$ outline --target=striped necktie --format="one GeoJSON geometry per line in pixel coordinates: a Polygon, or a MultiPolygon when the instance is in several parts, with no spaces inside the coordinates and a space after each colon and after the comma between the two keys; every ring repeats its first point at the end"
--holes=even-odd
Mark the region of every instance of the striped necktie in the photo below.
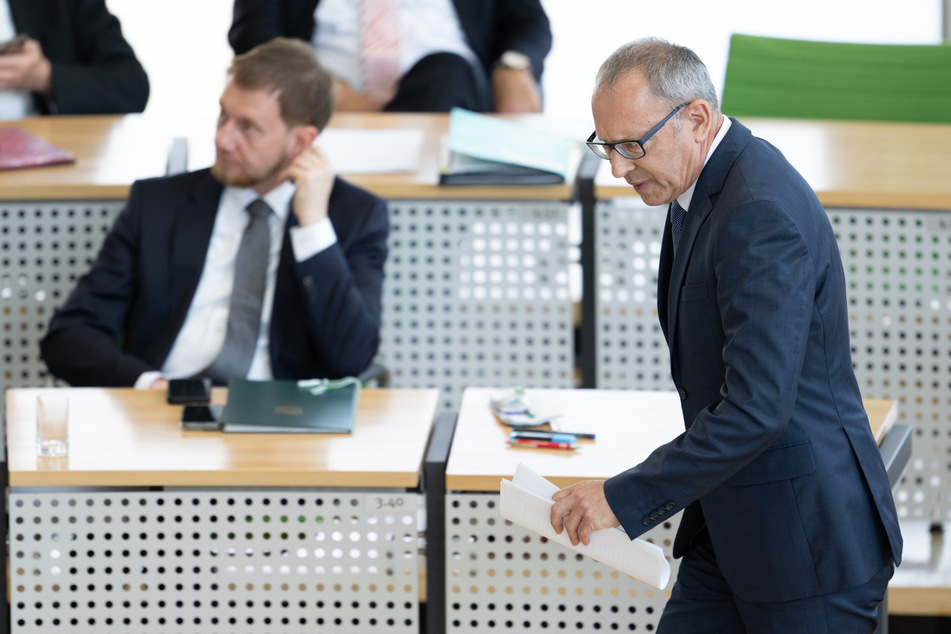
{"type": "Polygon", "coordinates": [[[360,9],[361,31],[361,57],[364,76],[364,91],[367,96],[381,102],[389,102],[394,95],[396,85],[400,77],[400,44],[399,39],[400,29],[399,0],[362,0],[360,9]]]}
{"type": "Polygon", "coordinates": [[[686,214],[686,210],[682,208],[675,199],[670,205],[670,209],[669,212],[671,221],[672,237],[674,250],[675,254],[683,231],[683,227],[686,214]]]}

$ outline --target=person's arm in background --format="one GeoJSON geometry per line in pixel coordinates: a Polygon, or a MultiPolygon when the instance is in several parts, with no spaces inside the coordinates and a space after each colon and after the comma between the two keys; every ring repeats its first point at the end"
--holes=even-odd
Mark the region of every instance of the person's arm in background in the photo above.
{"type": "Polygon", "coordinates": [[[103,0],[75,0],[70,2],[50,3],[11,3],[11,12],[18,29],[31,38],[15,56],[25,56],[23,61],[36,70],[48,69],[48,76],[24,75],[21,88],[33,91],[39,111],[52,114],[102,114],[140,112],[144,110],[149,96],[149,81],[144,69],[122,34],[119,20],[108,11],[103,0]]]}
{"type": "Polygon", "coordinates": [[[314,16],[317,0],[234,0],[232,23],[228,33],[228,40],[235,54],[241,54],[276,37],[293,37],[307,41],[311,39],[315,25],[314,16]]]}
{"type": "Polygon", "coordinates": [[[523,112],[542,112],[541,79],[545,58],[551,49],[552,37],[549,21],[539,0],[505,0],[498,3],[496,27],[495,55],[497,60],[507,51],[516,51],[527,56],[531,63],[531,68],[524,70],[510,68],[498,63],[493,66],[491,76],[496,112],[518,113],[523,112]]]}

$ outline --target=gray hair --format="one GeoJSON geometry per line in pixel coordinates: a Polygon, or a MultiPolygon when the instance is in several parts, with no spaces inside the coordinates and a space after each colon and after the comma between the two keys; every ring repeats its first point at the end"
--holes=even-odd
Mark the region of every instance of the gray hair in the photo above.
{"type": "Polygon", "coordinates": [[[596,79],[595,92],[613,88],[623,76],[632,71],[639,71],[644,74],[651,94],[668,104],[671,109],[682,103],[700,99],[706,100],[715,111],[719,110],[718,98],[705,65],[692,50],[657,38],[650,37],[632,41],[622,46],[609,56],[599,69],[596,79]]]}

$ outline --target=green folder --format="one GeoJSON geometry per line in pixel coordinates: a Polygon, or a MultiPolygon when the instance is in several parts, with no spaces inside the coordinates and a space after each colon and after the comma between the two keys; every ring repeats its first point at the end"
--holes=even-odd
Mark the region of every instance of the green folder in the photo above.
{"type": "Polygon", "coordinates": [[[350,433],[353,428],[360,385],[355,382],[327,389],[310,381],[299,382],[287,380],[253,381],[242,379],[230,379],[228,385],[228,395],[222,419],[224,432],[255,433],[350,433]]]}

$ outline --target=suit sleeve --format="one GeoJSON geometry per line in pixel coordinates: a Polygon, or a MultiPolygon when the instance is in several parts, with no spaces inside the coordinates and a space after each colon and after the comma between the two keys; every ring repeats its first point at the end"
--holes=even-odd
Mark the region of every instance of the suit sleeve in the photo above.
{"type": "Polygon", "coordinates": [[[347,216],[363,219],[347,238],[338,229],[338,242],[310,258],[296,264],[298,279],[304,294],[309,320],[310,336],[324,365],[333,377],[357,375],[369,366],[377,352],[380,337],[382,288],[389,227],[388,210],[384,201],[373,196],[364,196],[358,204],[364,206],[363,210],[349,208],[343,210],[347,216]]]}
{"type": "Polygon", "coordinates": [[[46,335],[40,343],[42,358],[53,375],[75,386],[131,387],[142,372],[158,369],[119,349],[119,342],[136,290],[137,249],[141,228],[136,210],[140,208],[141,193],[138,183],[131,188],[129,201],[106,238],[99,254],[90,271],[81,278],[63,306],[52,317],[46,335]]]}
{"type": "Polygon", "coordinates": [[[235,0],[233,10],[233,19],[228,35],[229,43],[236,54],[243,54],[258,45],[277,37],[292,37],[307,41],[311,38],[315,27],[314,14],[317,4],[317,0],[235,0]]]}
{"type": "Polygon", "coordinates": [[[693,368],[681,368],[683,387],[689,395],[701,390],[701,383],[716,385],[707,375],[693,382],[689,377],[704,372],[723,372],[718,394],[707,395],[711,404],[687,422],[687,432],[653,452],[644,462],[606,481],[605,493],[610,506],[631,538],[645,532],[660,515],[673,514],[713,491],[769,448],[785,431],[793,413],[813,312],[816,287],[814,266],[803,237],[789,216],[772,204],[748,204],[733,211],[720,228],[708,263],[713,266],[712,283],[704,293],[693,293],[708,298],[680,306],[675,345],[681,347],[693,368]],[[700,357],[706,348],[710,358],[700,357]]]}
{"type": "Polygon", "coordinates": [[[69,19],[70,34],[63,34],[59,41],[49,41],[56,33],[42,33],[39,38],[44,51],[51,63],[52,97],[38,97],[41,107],[52,114],[105,114],[143,112],[149,96],[149,82],[145,71],[122,34],[119,20],[108,12],[103,0],[80,0],[71,5],[69,19]],[[72,50],[68,50],[67,42],[72,42],[72,50]]]}
{"type": "Polygon", "coordinates": [[[495,44],[494,60],[507,50],[517,50],[527,55],[532,61],[533,73],[539,83],[543,71],[544,61],[552,46],[552,36],[549,20],[539,0],[501,0],[498,5],[500,8],[499,19],[496,25],[497,32],[495,44]]]}

